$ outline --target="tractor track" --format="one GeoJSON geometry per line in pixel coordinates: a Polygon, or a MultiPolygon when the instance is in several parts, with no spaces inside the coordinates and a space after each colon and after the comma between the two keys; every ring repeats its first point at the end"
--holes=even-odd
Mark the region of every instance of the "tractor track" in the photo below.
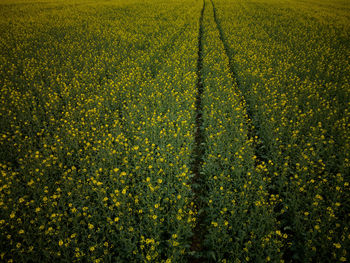
{"type": "MultiPolygon", "coordinates": [[[[203,46],[203,21],[205,6],[205,0],[203,0],[203,4],[199,20],[198,47],[197,72],[197,82],[196,87],[197,91],[195,104],[196,108],[194,143],[194,148],[192,154],[193,158],[191,168],[193,176],[192,183],[192,190],[194,194],[194,202],[198,211],[203,211],[203,202],[201,198],[203,195],[204,190],[203,183],[204,178],[203,178],[201,173],[203,161],[203,157],[205,153],[204,143],[205,139],[203,124],[202,94],[204,89],[202,73],[203,63],[203,56],[202,52],[203,46]]],[[[203,258],[201,258],[201,251],[203,251],[203,242],[206,230],[204,222],[205,216],[204,212],[199,212],[195,228],[194,227],[191,243],[191,255],[187,261],[192,263],[199,262],[205,262],[203,258]]]]}

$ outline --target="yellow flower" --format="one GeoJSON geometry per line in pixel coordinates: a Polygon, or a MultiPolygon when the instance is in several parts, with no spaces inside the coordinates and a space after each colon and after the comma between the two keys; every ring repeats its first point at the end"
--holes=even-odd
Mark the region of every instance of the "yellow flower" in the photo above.
{"type": "Polygon", "coordinates": [[[333,244],[337,249],[341,248],[341,244],[339,243],[333,243],[333,244]]]}
{"type": "Polygon", "coordinates": [[[35,182],[31,179],[27,184],[29,186],[33,185],[34,183],[35,182]]]}

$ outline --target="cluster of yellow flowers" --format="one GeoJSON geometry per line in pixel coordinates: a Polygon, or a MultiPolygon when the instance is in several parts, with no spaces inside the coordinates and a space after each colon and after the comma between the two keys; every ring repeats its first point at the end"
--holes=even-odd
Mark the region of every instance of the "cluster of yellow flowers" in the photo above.
{"type": "Polygon", "coordinates": [[[68,261],[105,262],[186,262],[191,255],[203,257],[209,261],[232,262],[337,261],[348,262],[350,242],[349,222],[350,124],[349,97],[350,91],[349,41],[350,23],[347,13],[349,9],[342,0],[302,2],[295,0],[153,0],[49,1],[5,0],[0,3],[0,161],[0,260],[6,262],[68,261]],[[209,252],[191,251],[191,238],[199,221],[203,243],[199,246],[209,252]],[[192,178],[199,161],[200,190],[195,193],[192,178]],[[204,148],[202,157],[194,158],[198,144],[204,148]],[[200,142],[196,141],[195,132],[204,131],[200,142]],[[196,90],[202,84],[203,91],[196,90]]]}
{"type": "Polygon", "coordinates": [[[36,2],[29,5],[10,3],[1,3],[1,50],[1,110],[0,211],[1,261],[54,261],[59,260],[97,262],[161,262],[180,262],[185,260],[184,254],[189,251],[191,231],[196,219],[190,184],[190,170],[195,112],[197,44],[200,3],[188,1],[150,1],[146,4],[129,1],[78,1],[36,2]]]}
{"type": "Polygon", "coordinates": [[[207,232],[205,243],[207,250],[214,251],[212,260],[219,262],[247,261],[251,258],[262,262],[268,257],[275,262],[281,260],[281,254],[279,250],[282,245],[281,239],[276,233],[278,227],[272,212],[273,206],[269,203],[266,185],[260,173],[255,171],[256,156],[254,151],[255,139],[248,131],[252,125],[247,113],[245,100],[234,78],[229,59],[226,53],[224,44],[221,38],[220,27],[216,22],[216,10],[211,1],[205,1],[205,6],[203,22],[203,77],[204,81],[203,104],[203,113],[205,132],[205,140],[206,152],[202,169],[206,183],[207,194],[206,198],[207,202],[206,210],[207,232]]]}
{"type": "Polygon", "coordinates": [[[247,103],[247,108],[252,112],[252,122],[256,129],[257,134],[263,143],[263,147],[258,148],[258,154],[267,160],[256,167],[268,186],[269,200],[273,203],[282,235],[287,237],[283,250],[285,260],[295,259],[302,261],[347,261],[350,244],[350,219],[349,192],[350,140],[349,125],[350,121],[349,100],[350,81],[349,52],[349,7],[342,1],[329,1],[320,0],[312,2],[287,1],[277,0],[245,1],[216,0],[215,4],[226,42],[235,64],[236,74],[247,103]]]}

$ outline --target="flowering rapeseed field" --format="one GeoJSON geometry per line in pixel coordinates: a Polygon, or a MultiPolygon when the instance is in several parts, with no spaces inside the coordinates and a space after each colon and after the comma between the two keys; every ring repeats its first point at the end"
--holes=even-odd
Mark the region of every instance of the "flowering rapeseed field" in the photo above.
{"type": "Polygon", "coordinates": [[[349,260],[350,236],[349,172],[350,160],[349,110],[350,78],[349,4],[343,0],[303,2],[299,0],[129,0],[92,1],[82,0],[5,0],[0,3],[0,254],[1,262],[310,262],[345,262],[349,260]]]}
{"type": "MultiPolygon", "coordinates": [[[[256,134],[263,145],[256,148],[260,163],[259,173],[267,187],[268,199],[273,200],[278,234],[284,238],[283,246],[280,250],[285,260],[293,260],[299,262],[344,262],[349,260],[350,232],[349,176],[350,172],[350,113],[349,109],[350,103],[349,24],[349,4],[344,1],[327,1],[321,0],[308,2],[275,0],[241,1],[218,0],[213,2],[217,12],[217,16],[229,54],[233,62],[241,92],[244,96],[256,134]]],[[[251,261],[258,261],[253,252],[251,261]]],[[[270,254],[266,259],[273,260],[270,254]]],[[[253,237],[258,236],[251,230],[253,237]]],[[[260,224],[265,225],[265,218],[260,224]]]]}
{"type": "Polygon", "coordinates": [[[10,262],[78,261],[99,262],[136,262],[183,261],[185,253],[189,251],[191,230],[196,218],[190,183],[190,161],[193,142],[197,47],[198,19],[200,3],[188,1],[159,2],[95,1],[70,1],[19,3],[1,3],[1,189],[1,259],[10,262]]]}

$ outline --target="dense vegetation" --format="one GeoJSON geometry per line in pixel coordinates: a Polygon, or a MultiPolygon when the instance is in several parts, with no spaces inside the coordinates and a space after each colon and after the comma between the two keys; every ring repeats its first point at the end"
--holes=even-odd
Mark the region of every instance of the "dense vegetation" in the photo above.
{"type": "Polygon", "coordinates": [[[198,260],[204,262],[344,262],[349,260],[350,236],[350,131],[350,27],[350,8],[347,1],[253,0],[133,0],[89,1],[83,0],[27,1],[7,0],[0,3],[0,171],[0,259],[5,262],[185,262],[198,260]]]}

